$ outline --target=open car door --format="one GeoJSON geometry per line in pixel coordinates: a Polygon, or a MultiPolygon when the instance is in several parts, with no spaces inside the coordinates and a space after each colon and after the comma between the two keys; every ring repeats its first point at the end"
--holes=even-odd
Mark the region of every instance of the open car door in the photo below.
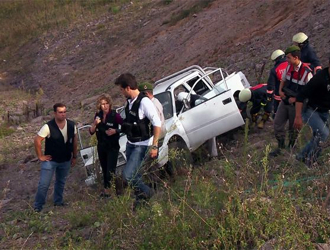
{"type": "Polygon", "coordinates": [[[98,158],[96,146],[91,146],[91,136],[89,132],[89,127],[90,129],[91,125],[85,125],[83,126],[78,128],[78,137],[80,149],[80,154],[84,164],[84,167],[86,167],[87,175],[88,176],[91,174],[89,170],[89,166],[92,166],[94,163],[98,158]]]}
{"type": "Polygon", "coordinates": [[[197,90],[195,91],[196,86],[200,89],[208,89],[201,86],[206,83],[204,77],[196,81],[190,90],[186,102],[190,102],[189,107],[185,105],[178,117],[180,120],[192,145],[195,147],[189,150],[193,150],[201,145],[207,140],[224,133],[243,125],[244,121],[241,115],[234,99],[233,94],[228,87],[226,82],[221,86],[222,90],[220,91],[216,88],[201,93],[197,90]],[[200,93],[200,95],[195,94],[200,93]]]}
{"type": "MultiPolygon", "coordinates": [[[[96,166],[98,166],[99,172],[101,172],[101,168],[98,163],[98,159],[97,146],[92,146],[91,143],[91,136],[89,132],[89,127],[90,129],[91,125],[85,125],[83,126],[78,128],[78,137],[80,149],[80,154],[83,161],[87,176],[95,175],[95,163],[97,163],[96,166]]],[[[126,162],[126,156],[124,152],[125,151],[126,141],[127,141],[126,137],[122,136],[120,139],[120,146],[121,146],[117,161],[117,166],[116,170],[117,174],[121,174],[121,169],[125,166],[126,162]]]]}

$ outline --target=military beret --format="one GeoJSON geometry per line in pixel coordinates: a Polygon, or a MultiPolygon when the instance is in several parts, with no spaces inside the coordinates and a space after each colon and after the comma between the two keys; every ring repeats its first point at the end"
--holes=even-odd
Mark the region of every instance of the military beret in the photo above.
{"type": "Polygon", "coordinates": [[[138,86],[138,90],[140,91],[153,90],[153,85],[151,83],[145,82],[144,83],[140,83],[138,86]]]}
{"type": "Polygon", "coordinates": [[[293,45],[289,47],[285,50],[285,55],[286,55],[293,52],[298,51],[300,51],[300,48],[298,46],[294,45],[293,45]]]}

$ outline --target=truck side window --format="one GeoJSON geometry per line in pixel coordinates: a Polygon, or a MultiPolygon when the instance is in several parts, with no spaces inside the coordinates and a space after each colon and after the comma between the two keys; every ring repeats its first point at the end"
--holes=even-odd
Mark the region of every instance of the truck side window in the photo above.
{"type": "Polygon", "coordinates": [[[173,115],[173,110],[171,96],[170,92],[165,92],[155,95],[155,99],[156,98],[159,100],[163,107],[163,112],[165,120],[166,120],[172,117],[173,115]]]}
{"type": "Polygon", "coordinates": [[[191,94],[189,99],[190,101],[190,107],[192,108],[204,102],[204,101],[208,100],[207,95],[211,90],[208,86],[204,81],[205,80],[200,78],[200,77],[196,77],[186,83],[190,84],[188,85],[193,88],[193,92],[191,94]]]}
{"type": "Polygon", "coordinates": [[[199,78],[201,77],[196,77],[188,81],[187,82],[187,83],[191,88],[194,87],[193,89],[197,95],[202,95],[206,92],[210,90],[207,86],[202,79],[199,78]],[[196,81],[197,83],[195,86],[196,81]]]}
{"type": "Polygon", "coordinates": [[[224,91],[228,90],[227,85],[226,87],[225,81],[221,74],[221,72],[220,70],[215,72],[214,73],[209,75],[210,78],[216,87],[216,89],[217,89],[219,93],[226,92],[224,91]]]}
{"type": "MultiPolygon", "coordinates": [[[[181,110],[184,106],[183,102],[178,99],[178,97],[179,93],[184,92],[189,93],[189,92],[186,87],[182,86],[184,85],[179,85],[179,86],[175,88],[173,94],[174,92],[175,105],[175,109],[177,114],[179,114],[181,110]]],[[[183,111],[185,111],[184,109],[183,111]]]]}

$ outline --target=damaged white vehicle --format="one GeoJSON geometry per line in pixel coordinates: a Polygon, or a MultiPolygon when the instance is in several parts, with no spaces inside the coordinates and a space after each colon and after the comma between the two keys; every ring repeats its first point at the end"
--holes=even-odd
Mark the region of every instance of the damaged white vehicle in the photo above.
{"type": "MultiPolygon", "coordinates": [[[[155,82],[154,89],[154,96],[162,103],[167,132],[160,146],[158,162],[160,167],[176,159],[169,157],[169,148],[182,149],[192,152],[208,140],[243,125],[244,122],[235,101],[233,94],[238,90],[251,87],[245,76],[242,72],[229,74],[220,68],[214,68],[210,67],[204,68],[194,65],[173,74],[155,82]]],[[[78,133],[81,147],[81,155],[83,159],[85,168],[92,164],[96,155],[95,147],[86,146],[82,144],[82,130],[88,128],[88,126],[84,126],[78,129],[78,133]]],[[[127,139],[124,134],[120,139],[120,154],[118,159],[117,168],[123,167],[126,163],[125,148],[127,139]]]]}

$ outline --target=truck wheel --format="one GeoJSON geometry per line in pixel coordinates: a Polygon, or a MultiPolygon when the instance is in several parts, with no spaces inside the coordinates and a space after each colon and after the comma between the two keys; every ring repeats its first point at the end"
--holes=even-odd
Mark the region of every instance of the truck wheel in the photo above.
{"type": "Polygon", "coordinates": [[[168,175],[172,177],[175,175],[173,174],[178,174],[178,175],[187,173],[187,169],[191,167],[193,160],[192,161],[192,156],[189,150],[184,142],[178,141],[173,142],[169,143],[169,161],[166,165],[165,169],[168,175]]]}

